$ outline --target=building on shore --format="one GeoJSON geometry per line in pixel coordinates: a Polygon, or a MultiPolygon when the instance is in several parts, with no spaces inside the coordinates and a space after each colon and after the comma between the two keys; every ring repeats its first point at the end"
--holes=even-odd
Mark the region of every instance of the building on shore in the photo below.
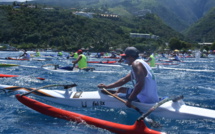
{"type": "Polygon", "coordinates": [[[151,39],[155,39],[155,40],[159,39],[159,36],[151,34],[137,33],[130,33],[130,37],[133,38],[142,38],[151,39]]]}

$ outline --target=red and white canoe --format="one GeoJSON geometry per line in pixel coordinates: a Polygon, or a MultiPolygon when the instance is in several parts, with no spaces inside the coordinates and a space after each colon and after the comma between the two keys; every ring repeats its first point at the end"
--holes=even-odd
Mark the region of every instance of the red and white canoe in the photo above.
{"type": "Polygon", "coordinates": [[[159,131],[152,130],[147,127],[141,119],[141,121],[137,121],[133,124],[135,125],[126,125],[112,122],[103,120],[96,118],[91,117],[65,110],[54,107],[40,102],[33,99],[29,98],[25,96],[21,96],[18,94],[17,93],[16,97],[20,102],[32,109],[46,115],[63,119],[80,123],[84,121],[88,124],[105,129],[118,134],[162,134],[162,132],[157,132],[159,131]]]}
{"type": "Polygon", "coordinates": [[[108,58],[108,56],[105,56],[101,58],[105,58],[116,59],[120,59],[122,57],[113,57],[109,56],[108,58]]]}

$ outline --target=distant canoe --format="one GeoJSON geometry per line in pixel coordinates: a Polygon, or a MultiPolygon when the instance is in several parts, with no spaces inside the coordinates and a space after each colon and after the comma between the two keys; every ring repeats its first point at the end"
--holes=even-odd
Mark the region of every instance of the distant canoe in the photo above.
{"type": "Polygon", "coordinates": [[[101,58],[107,58],[116,59],[120,59],[122,57],[105,57],[107,56],[101,58]]]}
{"type": "Polygon", "coordinates": [[[89,61],[86,63],[94,63],[107,64],[113,64],[117,62],[118,61],[89,61]]]}
{"type": "Polygon", "coordinates": [[[30,60],[28,59],[21,59],[8,57],[4,59],[9,60],[30,60]]]}

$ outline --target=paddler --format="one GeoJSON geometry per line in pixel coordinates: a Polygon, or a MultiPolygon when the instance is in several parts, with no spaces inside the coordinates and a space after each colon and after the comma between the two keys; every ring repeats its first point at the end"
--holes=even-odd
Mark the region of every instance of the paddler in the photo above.
{"type": "Polygon", "coordinates": [[[76,60],[78,57],[78,53],[76,51],[75,53],[71,53],[71,57],[75,58],[76,60]]]}
{"type": "Polygon", "coordinates": [[[23,57],[21,58],[25,60],[30,60],[30,54],[27,53],[27,50],[22,51],[25,52],[19,57],[23,57]]]}
{"type": "Polygon", "coordinates": [[[81,69],[88,67],[87,66],[87,58],[86,57],[83,53],[81,49],[80,49],[77,51],[78,57],[75,61],[72,61],[73,65],[74,68],[77,63],[78,63],[78,68],[81,69]]]}
{"type": "Polygon", "coordinates": [[[37,49],[36,51],[35,57],[36,55],[36,57],[40,57],[41,56],[39,51],[37,49]]]}
{"type": "Polygon", "coordinates": [[[145,62],[149,63],[150,67],[155,67],[156,65],[154,54],[152,52],[151,56],[149,53],[149,56],[147,60],[145,62]]]}
{"type": "Polygon", "coordinates": [[[58,52],[58,56],[63,56],[63,54],[60,50],[60,52],[58,52]]]}
{"type": "Polygon", "coordinates": [[[180,63],[180,60],[177,54],[176,53],[172,53],[174,54],[171,54],[173,58],[170,58],[170,60],[175,61],[179,61],[180,63]]]}
{"type": "Polygon", "coordinates": [[[123,58],[125,63],[129,65],[131,68],[131,70],[126,76],[111,84],[106,85],[104,84],[99,84],[98,87],[101,88],[107,88],[105,89],[120,87],[116,92],[115,94],[119,97],[127,99],[126,103],[126,106],[131,107],[131,102],[134,101],[145,103],[155,103],[159,101],[158,96],[157,90],[157,86],[154,75],[153,74],[151,68],[143,59],[139,59],[139,51],[134,47],[127,47],[124,52],[124,54],[121,54],[122,58],[123,58]],[[121,87],[123,85],[129,82],[130,81],[132,82],[133,88],[121,87]]]}

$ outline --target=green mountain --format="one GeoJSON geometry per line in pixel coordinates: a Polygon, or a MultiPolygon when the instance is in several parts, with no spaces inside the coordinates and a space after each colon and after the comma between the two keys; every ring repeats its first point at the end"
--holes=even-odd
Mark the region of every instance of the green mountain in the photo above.
{"type": "MultiPolygon", "coordinates": [[[[215,0],[36,0],[31,3],[40,3],[44,5],[44,7],[50,7],[52,6],[61,8],[62,7],[69,9],[74,8],[83,11],[97,12],[106,13],[111,13],[119,15],[123,18],[130,19],[134,16],[140,16],[142,13],[143,17],[146,13],[151,13],[156,15],[160,17],[164,24],[165,24],[177,31],[182,33],[190,27],[194,24],[200,19],[203,17],[207,14],[210,9],[215,6],[215,0]]],[[[211,37],[205,37],[211,35],[211,33],[204,33],[205,38],[210,38],[212,41],[211,37]]],[[[198,34],[198,39],[202,37],[201,33],[195,33],[198,34]]],[[[191,37],[189,36],[189,38],[196,40],[197,38],[191,37]]],[[[192,34],[185,34],[190,35],[192,34]]]]}
{"type": "Polygon", "coordinates": [[[111,12],[121,15],[130,16],[129,14],[131,14],[135,11],[148,9],[152,11],[153,13],[157,15],[168,25],[174,29],[180,32],[184,30],[200,19],[202,17],[213,7],[215,6],[215,0],[37,0],[37,2],[39,2],[50,5],[54,5],[68,7],[78,7],[82,8],[89,7],[104,7],[104,6],[108,7],[111,12]]]}
{"type": "Polygon", "coordinates": [[[95,14],[93,18],[83,17],[84,16],[74,15],[70,9],[57,8],[51,9],[44,9],[43,4],[41,7],[37,6],[37,8],[29,8],[24,5],[18,9],[14,9],[13,6],[0,6],[0,23],[3,25],[0,25],[0,42],[6,43],[13,44],[17,47],[22,48],[53,48],[65,50],[70,50],[84,47],[85,48],[89,48],[91,47],[97,50],[107,50],[111,47],[116,48],[123,48],[130,45],[136,46],[140,46],[146,49],[154,50],[161,46],[171,38],[175,37],[183,40],[183,35],[175,31],[171,28],[163,23],[161,19],[157,15],[153,14],[146,14],[144,18],[140,17],[131,17],[128,19],[125,17],[112,18],[110,17],[102,17],[98,14],[95,14]],[[129,33],[142,33],[146,34],[159,36],[158,40],[147,38],[131,38],[129,33]]]}
{"type": "MultiPolygon", "coordinates": [[[[187,28],[204,16],[209,10],[215,6],[215,1],[213,0],[157,0],[158,2],[168,10],[175,14],[175,17],[179,18],[180,21],[179,24],[185,24],[186,27],[185,27],[180,30],[183,30],[186,28],[187,28]]],[[[167,25],[169,25],[175,29],[177,29],[177,25],[177,24],[170,23],[167,25]]],[[[179,30],[181,29],[178,29],[179,30]]]]}
{"type": "Polygon", "coordinates": [[[215,35],[214,37],[215,33],[215,8],[213,8],[213,9],[197,22],[188,29],[185,33],[186,36],[190,39],[194,41],[201,42],[214,42],[215,40],[215,35]]]}
{"type": "Polygon", "coordinates": [[[109,8],[105,11],[107,11],[123,16],[129,17],[135,12],[142,10],[150,10],[155,14],[159,16],[167,25],[180,32],[184,31],[186,29],[205,15],[211,8],[215,6],[215,0],[36,0],[32,2],[43,4],[45,5],[43,6],[54,6],[70,8],[77,8],[81,9],[88,8],[98,8],[100,9],[109,8]]]}

